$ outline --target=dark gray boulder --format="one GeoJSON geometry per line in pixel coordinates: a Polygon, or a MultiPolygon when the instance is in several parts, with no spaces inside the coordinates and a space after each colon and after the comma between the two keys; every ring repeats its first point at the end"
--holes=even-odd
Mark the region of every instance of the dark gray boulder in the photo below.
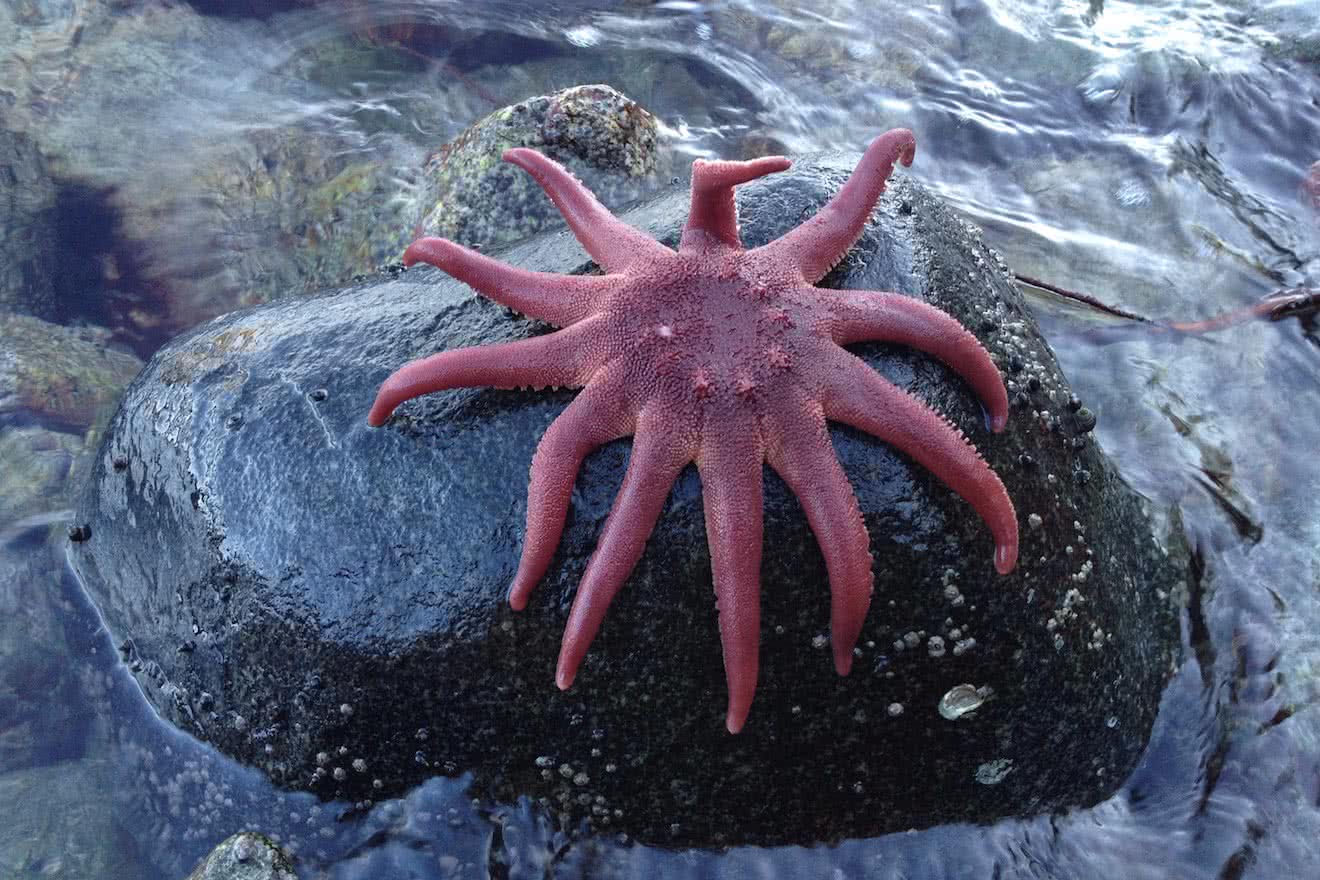
{"type": "MultiPolygon", "coordinates": [[[[587,459],[555,565],[522,614],[503,601],[521,549],[529,461],[542,432],[572,398],[571,392],[449,391],[409,403],[382,429],[364,421],[379,381],[405,361],[441,349],[524,337],[544,331],[427,267],[305,300],[284,301],[219,318],[162,349],[131,388],[107,437],[79,515],[91,538],[70,549],[73,563],[151,701],[167,719],[290,787],[359,802],[394,795],[432,774],[472,773],[474,795],[508,800],[527,794],[561,815],[651,841],[687,845],[810,843],[954,821],[983,821],[1092,804],[1114,793],[1141,756],[1175,652],[1185,550],[1162,550],[1141,505],[1089,439],[1096,417],[1073,398],[1002,264],[967,223],[902,176],[891,185],[870,228],[825,285],[905,290],[951,312],[981,338],[1007,375],[1013,414],[1003,435],[989,435],[970,390],[929,357],[881,344],[856,349],[887,377],[930,402],[970,436],[1005,481],[1022,521],[1021,565],[1007,578],[993,574],[990,534],[965,503],[886,444],[838,427],[832,439],[859,496],[876,556],[877,591],[852,676],[837,678],[830,663],[826,569],[799,507],[767,469],[761,685],[745,732],[724,732],[725,690],[698,480],[692,468],[680,478],[644,557],[612,609],[571,692],[553,687],[555,655],[574,590],[621,479],[630,443],[616,442],[587,459]]],[[[772,239],[814,212],[838,187],[858,157],[845,155],[800,162],[793,171],[739,190],[747,243],[772,239]]],[[[563,234],[529,240],[502,255],[520,266],[564,273],[590,268],[574,240],[563,234]]],[[[687,211],[685,188],[629,213],[627,220],[672,243],[687,211]]]]}

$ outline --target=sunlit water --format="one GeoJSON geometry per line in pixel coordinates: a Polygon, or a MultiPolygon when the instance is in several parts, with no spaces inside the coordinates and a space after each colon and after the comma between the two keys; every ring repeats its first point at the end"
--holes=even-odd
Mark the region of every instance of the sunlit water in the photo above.
{"type": "MultiPolygon", "coordinates": [[[[60,238],[68,262],[59,318],[109,329],[108,342],[147,354],[183,325],[249,301],[251,283],[315,288],[318,267],[268,239],[303,227],[282,217],[233,215],[212,197],[226,168],[300,154],[272,143],[310,144],[330,175],[355,162],[372,163],[403,217],[424,155],[493,108],[580,82],[612,82],[664,120],[669,148],[684,156],[862,147],[877,132],[900,124],[916,131],[920,150],[912,174],[973,218],[1016,270],[1153,317],[1197,318],[1242,305],[1284,285],[1320,284],[1320,215],[1298,186],[1320,147],[1320,8],[1304,3],[949,2],[915,7],[865,2],[587,3],[213,2],[177,7],[7,1],[0,122],[36,140],[61,186],[60,238]]],[[[1100,415],[1098,438],[1128,481],[1162,508],[1177,508],[1195,552],[1197,583],[1184,624],[1185,662],[1169,686],[1146,758],[1117,796],[1093,809],[984,827],[949,826],[826,847],[674,853],[607,837],[565,838],[525,804],[472,804],[461,780],[438,779],[361,817],[282,792],[155,719],[62,562],[64,501],[0,525],[0,625],[33,638],[0,658],[11,683],[55,664],[73,671],[42,708],[69,736],[37,747],[41,774],[6,790],[0,814],[68,813],[68,793],[99,818],[81,835],[59,832],[26,863],[33,876],[68,876],[86,856],[60,847],[104,848],[123,876],[179,878],[230,832],[250,827],[276,836],[308,877],[1033,877],[1234,878],[1320,875],[1320,340],[1305,322],[1256,323],[1179,343],[1156,337],[1106,335],[1096,314],[1035,294],[1033,301],[1076,391],[1100,415]]],[[[9,742],[49,723],[3,717],[0,726],[9,742]]]]}

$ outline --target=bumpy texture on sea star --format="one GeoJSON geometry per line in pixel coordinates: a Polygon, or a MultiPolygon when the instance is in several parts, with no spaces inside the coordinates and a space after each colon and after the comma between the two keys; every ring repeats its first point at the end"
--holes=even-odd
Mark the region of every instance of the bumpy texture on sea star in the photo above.
{"type": "Polygon", "coordinates": [[[1005,574],[1015,566],[1018,540],[1015,510],[1001,482],[959,431],[913,396],[891,384],[842,346],[865,341],[895,342],[932,354],[962,376],[983,401],[994,432],[1007,423],[1007,397],[998,369],[974,336],[945,312],[898,293],[814,288],[858,239],[896,161],[910,164],[916,148],[912,132],[896,129],[877,138],[840,192],[815,216],[768,245],[745,251],[739,237],[733,187],[791,166],[787,158],[693,162],[691,211],[676,252],[617,219],[562,166],[534,151],[518,147],[503,156],[535,177],[605,276],[566,276],[517,269],[441,238],[418,239],[405,251],[404,264],[430,263],[505,306],[564,329],[521,341],[448,351],[408,364],[384,381],[367,420],[380,427],[401,402],[456,386],[584,388],[547,430],[531,462],[525,545],[508,601],[520,611],[547,570],[560,539],[576,475],[589,452],[615,439],[634,436],[627,472],[577,592],[564,635],[556,675],[559,688],[568,689],[612,601],[639,560],[676,477],[691,462],[700,473],[728,691],[726,726],[734,734],[744,726],[754,697],[759,665],[763,463],[775,469],[799,500],[823,553],[830,582],[832,647],[837,673],[847,675],[874,588],[869,538],[854,494],[831,446],[826,420],[848,424],[888,442],[928,469],[973,506],[994,535],[996,569],[1005,574]]]}

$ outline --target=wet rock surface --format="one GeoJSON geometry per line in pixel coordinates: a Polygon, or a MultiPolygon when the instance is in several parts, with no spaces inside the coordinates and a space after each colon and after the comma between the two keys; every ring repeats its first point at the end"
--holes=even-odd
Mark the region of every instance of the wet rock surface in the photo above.
{"type": "MultiPolygon", "coordinates": [[[[562,816],[656,842],[691,845],[808,843],[956,821],[983,821],[1095,803],[1115,791],[1140,758],[1175,652],[1185,550],[1161,551],[1139,499],[1121,483],[1089,437],[1094,418],[1071,394],[1002,265],[971,227],[918,187],[899,177],[861,240],[824,285],[905,291],[949,311],[980,337],[1005,373],[1013,408],[1006,432],[990,436],[971,391],[928,356],[881,344],[854,349],[891,380],[926,400],[968,435],[1002,477],[1020,513],[1021,563],[1007,578],[993,573],[991,537],[969,507],[926,472],[880,442],[836,426],[831,437],[858,495],[876,558],[876,593],[851,677],[837,678],[830,663],[826,567],[798,505],[775,475],[766,470],[761,683],[747,728],[737,737],[724,732],[725,690],[698,478],[692,467],[678,480],[644,557],[617,599],[571,692],[554,689],[553,665],[573,594],[623,474],[630,443],[612,443],[586,460],[556,561],[525,612],[514,614],[503,601],[521,549],[528,467],[538,439],[573,393],[458,390],[409,402],[383,429],[368,429],[364,417],[380,381],[403,362],[435,350],[525,337],[544,331],[429,268],[379,277],[352,289],[227,315],[174,342],[147,365],[113,423],[78,518],[92,533],[70,556],[149,699],[172,722],[291,787],[358,802],[392,796],[432,774],[473,773],[473,795],[508,800],[527,794],[562,816]]],[[[845,155],[798,162],[794,171],[740,189],[744,241],[753,246],[796,226],[836,191],[858,157],[845,155]]],[[[512,247],[503,258],[543,272],[591,268],[569,235],[549,235],[512,247]]],[[[686,190],[633,210],[626,219],[673,244],[688,211],[686,190]]]]}

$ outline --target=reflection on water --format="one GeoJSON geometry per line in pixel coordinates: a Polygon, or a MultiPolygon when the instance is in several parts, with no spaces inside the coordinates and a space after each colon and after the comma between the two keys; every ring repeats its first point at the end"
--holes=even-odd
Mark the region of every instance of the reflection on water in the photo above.
{"type": "MultiPolygon", "coordinates": [[[[1014,269],[1153,317],[1196,318],[1241,306],[1278,287],[1319,283],[1320,219],[1298,185],[1320,154],[1320,18],[1304,4],[959,2],[918,8],[862,2],[457,3],[445,2],[103,3],[13,3],[0,12],[0,120],[51,188],[43,195],[14,174],[31,239],[56,242],[57,280],[44,303],[0,292],[0,308],[79,325],[97,346],[126,346],[144,357],[177,330],[234,307],[338,283],[394,258],[424,206],[423,157],[493,108],[579,82],[610,82],[657,114],[676,155],[739,155],[861,146],[877,131],[899,124],[915,129],[921,147],[914,174],[977,221],[1014,269]]],[[[1196,553],[1196,582],[1184,628],[1186,663],[1169,686],[1148,755],[1118,796],[1094,809],[979,828],[951,826],[822,848],[673,853],[611,838],[568,840],[526,805],[471,804],[460,780],[435,779],[404,798],[352,814],[281,792],[155,720],[61,562],[63,512],[104,413],[68,427],[34,404],[5,398],[9,351],[0,351],[0,484],[13,499],[0,523],[0,755],[0,796],[27,815],[78,817],[44,827],[16,820],[0,840],[12,863],[34,875],[180,877],[221,838],[246,826],[273,834],[298,855],[307,877],[547,876],[1268,877],[1314,873],[1320,866],[1320,457],[1320,346],[1313,325],[1261,322],[1182,342],[1136,336],[1102,347],[1086,334],[1095,317],[1039,300],[1041,319],[1077,392],[1099,415],[1098,438],[1129,481],[1160,508],[1177,508],[1196,553]]]]}

